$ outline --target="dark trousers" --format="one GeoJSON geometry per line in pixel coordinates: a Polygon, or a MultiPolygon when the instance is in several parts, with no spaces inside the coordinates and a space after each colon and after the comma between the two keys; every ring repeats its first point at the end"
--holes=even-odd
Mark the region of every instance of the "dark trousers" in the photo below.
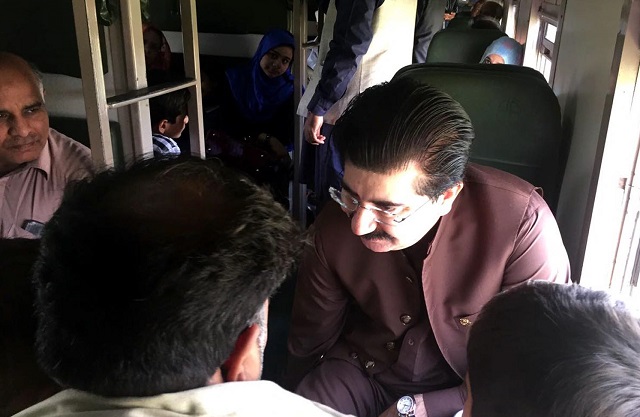
{"type": "Polygon", "coordinates": [[[443,26],[445,9],[447,5],[447,0],[418,0],[417,5],[415,33],[414,38],[413,63],[425,63],[429,45],[433,37],[437,31],[441,30],[443,26]]]}
{"type": "Polygon", "coordinates": [[[381,384],[371,377],[360,368],[349,362],[339,359],[326,359],[304,377],[296,389],[296,393],[311,400],[328,406],[345,414],[350,414],[360,417],[377,417],[399,399],[402,394],[389,392],[381,384]]]}
{"type": "Polygon", "coordinates": [[[334,142],[332,135],[333,125],[324,123],[321,129],[321,133],[326,137],[324,145],[311,145],[305,142],[303,150],[303,182],[307,184],[315,193],[316,215],[324,205],[330,200],[329,189],[330,185],[340,190],[344,171],[340,156],[334,142]]]}

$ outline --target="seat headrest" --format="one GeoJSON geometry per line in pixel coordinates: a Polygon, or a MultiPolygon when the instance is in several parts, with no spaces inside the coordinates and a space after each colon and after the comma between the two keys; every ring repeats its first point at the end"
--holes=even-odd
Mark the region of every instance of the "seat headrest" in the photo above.
{"type": "Polygon", "coordinates": [[[456,29],[445,29],[436,33],[430,43],[426,59],[426,63],[441,63],[439,62],[472,64],[479,63],[486,48],[495,40],[506,35],[502,30],[490,29],[454,28],[456,29]]]}
{"type": "Polygon", "coordinates": [[[564,158],[567,145],[562,135],[560,106],[553,91],[539,72],[530,68],[507,65],[471,64],[415,64],[402,68],[393,79],[408,77],[420,83],[433,86],[447,93],[462,105],[471,119],[476,134],[471,152],[472,161],[507,171],[543,188],[545,199],[554,211],[556,205],[564,168],[564,158]]]}

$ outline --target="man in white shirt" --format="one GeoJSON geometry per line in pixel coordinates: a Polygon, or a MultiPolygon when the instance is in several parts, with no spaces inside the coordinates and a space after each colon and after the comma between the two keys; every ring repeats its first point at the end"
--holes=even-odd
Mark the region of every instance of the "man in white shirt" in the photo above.
{"type": "Polygon", "coordinates": [[[87,416],[242,416],[265,415],[294,416],[341,416],[338,412],[283,390],[272,382],[259,381],[265,344],[268,298],[290,272],[302,244],[298,230],[284,209],[264,190],[215,162],[192,157],[141,161],[126,170],[102,172],[90,181],[82,181],[67,191],[62,205],[45,227],[39,259],[34,276],[39,323],[36,337],[39,363],[52,378],[68,389],[17,414],[21,417],[62,415],[87,416]]]}

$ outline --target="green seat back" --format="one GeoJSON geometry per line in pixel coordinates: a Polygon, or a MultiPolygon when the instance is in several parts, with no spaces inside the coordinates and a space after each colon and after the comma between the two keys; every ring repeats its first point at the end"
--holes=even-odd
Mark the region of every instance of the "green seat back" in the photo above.
{"type": "Polygon", "coordinates": [[[495,29],[452,28],[439,31],[434,36],[429,47],[426,59],[426,63],[442,63],[440,62],[471,64],[479,63],[486,48],[495,40],[506,35],[502,31],[495,29]]]}
{"type": "MultiPolygon", "coordinates": [[[[91,147],[89,137],[88,125],[86,119],[77,118],[62,116],[54,116],[50,115],[49,120],[50,127],[86,146],[90,148],[91,147]]],[[[113,150],[116,160],[123,160],[124,156],[121,135],[120,126],[118,122],[114,121],[110,121],[110,131],[113,150]]]]}
{"type": "Polygon", "coordinates": [[[447,93],[460,103],[469,115],[474,126],[475,138],[471,153],[471,161],[490,166],[512,173],[543,189],[545,200],[555,212],[563,173],[567,146],[562,136],[560,107],[557,98],[541,74],[531,68],[506,65],[421,64],[408,66],[400,70],[394,78],[410,78],[424,84],[431,85],[447,93]]]}

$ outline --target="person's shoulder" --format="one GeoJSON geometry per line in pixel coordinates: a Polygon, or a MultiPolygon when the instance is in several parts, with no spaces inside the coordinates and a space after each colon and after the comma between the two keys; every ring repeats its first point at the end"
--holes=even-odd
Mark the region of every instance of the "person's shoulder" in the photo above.
{"type": "Polygon", "coordinates": [[[157,156],[176,155],[180,155],[181,151],[177,143],[174,139],[168,137],[161,134],[154,134],[152,137],[154,152],[157,156]]]}
{"type": "Polygon", "coordinates": [[[264,380],[256,381],[227,382],[198,389],[198,398],[205,411],[226,409],[237,417],[263,415],[278,415],[283,417],[294,416],[329,417],[341,417],[345,415],[328,407],[319,404],[286,390],[273,382],[264,380]],[[252,401],[243,401],[244,398],[250,398],[252,401]]]}
{"type": "Polygon", "coordinates": [[[548,205],[542,196],[543,190],[517,176],[495,168],[476,164],[469,164],[465,173],[464,186],[459,205],[469,207],[475,207],[475,204],[468,203],[481,202],[483,207],[493,206],[497,210],[503,210],[504,215],[512,215],[516,217],[526,216],[543,210],[549,211],[548,205]]]}
{"type": "Polygon", "coordinates": [[[537,188],[523,179],[517,176],[495,168],[478,164],[470,163],[467,168],[465,173],[464,182],[465,186],[469,185],[487,190],[501,191],[526,196],[530,195],[537,188]]]}
{"type": "Polygon", "coordinates": [[[65,153],[76,153],[81,155],[85,155],[90,157],[90,152],[89,148],[79,142],[52,128],[49,128],[49,139],[52,145],[53,149],[65,153]]]}
{"type": "Polygon", "coordinates": [[[259,390],[266,400],[262,404],[270,401],[275,402],[276,406],[279,410],[279,415],[284,416],[293,416],[298,415],[324,417],[345,417],[347,416],[329,407],[307,399],[299,395],[286,390],[273,382],[264,380],[260,381],[252,381],[255,391],[259,390]]]}
{"type": "Polygon", "coordinates": [[[95,172],[95,168],[91,156],[91,151],[85,146],[71,138],[50,127],[49,132],[48,144],[52,159],[52,171],[66,178],[72,179],[76,179],[88,176],[95,172]]]}

